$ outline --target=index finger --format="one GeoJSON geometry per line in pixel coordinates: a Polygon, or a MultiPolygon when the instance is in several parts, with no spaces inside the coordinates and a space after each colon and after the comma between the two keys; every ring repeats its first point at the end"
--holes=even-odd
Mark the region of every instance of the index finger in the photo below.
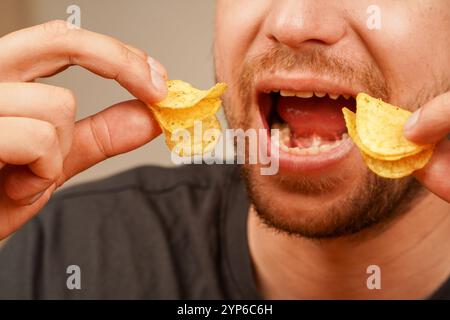
{"type": "Polygon", "coordinates": [[[167,90],[165,82],[167,77],[165,69],[155,60],[151,58],[153,68],[139,52],[111,37],[85,30],[72,28],[64,21],[54,21],[18,31],[0,38],[0,81],[31,81],[37,78],[54,74],[72,65],[80,65],[96,74],[109,79],[114,79],[134,96],[146,103],[151,104],[161,100],[165,97],[167,90]]]}

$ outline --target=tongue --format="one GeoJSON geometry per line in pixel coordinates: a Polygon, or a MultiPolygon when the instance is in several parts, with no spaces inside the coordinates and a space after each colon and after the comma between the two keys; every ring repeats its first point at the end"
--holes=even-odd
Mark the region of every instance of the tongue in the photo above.
{"type": "Polygon", "coordinates": [[[341,101],[328,98],[320,98],[316,97],[305,99],[294,97],[286,97],[280,96],[277,105],[277,111],[279,115],[289,126],[292,133],[295,138],[309,137],[315,134],[326,140],[336,140],[340,138],[341,134],[346,131],[345,123],[341,109],[343,105],[341,101]]]}

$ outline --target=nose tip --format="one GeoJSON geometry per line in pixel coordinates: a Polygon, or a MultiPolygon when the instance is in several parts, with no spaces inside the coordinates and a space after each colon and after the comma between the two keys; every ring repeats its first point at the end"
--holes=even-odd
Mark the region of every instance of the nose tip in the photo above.
{"type": "Polygon", "coordinates": [[[265,24],[266,32],[266,36],[273,41],[281,43],[292,48],[297,48],[306,42],[319,43],[325,45],[331,45],[337,43],[345,36],[347,28],[347,24],[344,16],[340,14],[340,9],[329,8],[331,3],[317,0],[312,2],[302,1],[292,2],[280,1],[280,4],[272,10],[267,19],[265,24]]]}

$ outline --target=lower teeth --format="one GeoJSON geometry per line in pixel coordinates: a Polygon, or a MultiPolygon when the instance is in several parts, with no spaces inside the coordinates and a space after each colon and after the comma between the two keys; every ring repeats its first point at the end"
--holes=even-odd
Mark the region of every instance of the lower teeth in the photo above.
{"type": "Polygon", "coordinates": [[[275,141],[271,141],[276,145],[279,146],[283,151],[295,154],[302,155],[315,155],[332,149],[337,147],[345,141],[348,137],[347,133],[342,134],[341,138],[332,142],[321,143],[323,142],[319,136],[315,135],[311,138],[313,143],[308,147],[289,147],[288,145],[290,141],[291,132],[288,126],[284,124],[283,125],[275,123],[272,127],[272,129],[279,129],[280,131],[279,142],[275,141]]]}

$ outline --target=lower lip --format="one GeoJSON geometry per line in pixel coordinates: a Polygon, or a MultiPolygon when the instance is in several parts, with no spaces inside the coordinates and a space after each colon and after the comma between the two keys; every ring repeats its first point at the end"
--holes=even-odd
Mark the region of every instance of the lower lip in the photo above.
{"type": "MultiPolygon", "coordinates": [[[[292,154],[284,151],[280,148],[278,148],[279,154],[279,166],[281,170],[290,172],[303,173],[308,173],[319,172],[323,170],[329,169],[339,163],[348,156],[349,153],[354,149],[354,145],[350,138],[347,138],[339,145],[332,149],[319,153],[316,155],[302,155],[292,154]]],[[[268,130],[268,134],[270,135],[269,127],[263,115],[260,113],[260,117],[263,127],[268,130]]],[[[268,143],[268,150],[271,151],[271,140],[269,136],[268,143]]]]}

